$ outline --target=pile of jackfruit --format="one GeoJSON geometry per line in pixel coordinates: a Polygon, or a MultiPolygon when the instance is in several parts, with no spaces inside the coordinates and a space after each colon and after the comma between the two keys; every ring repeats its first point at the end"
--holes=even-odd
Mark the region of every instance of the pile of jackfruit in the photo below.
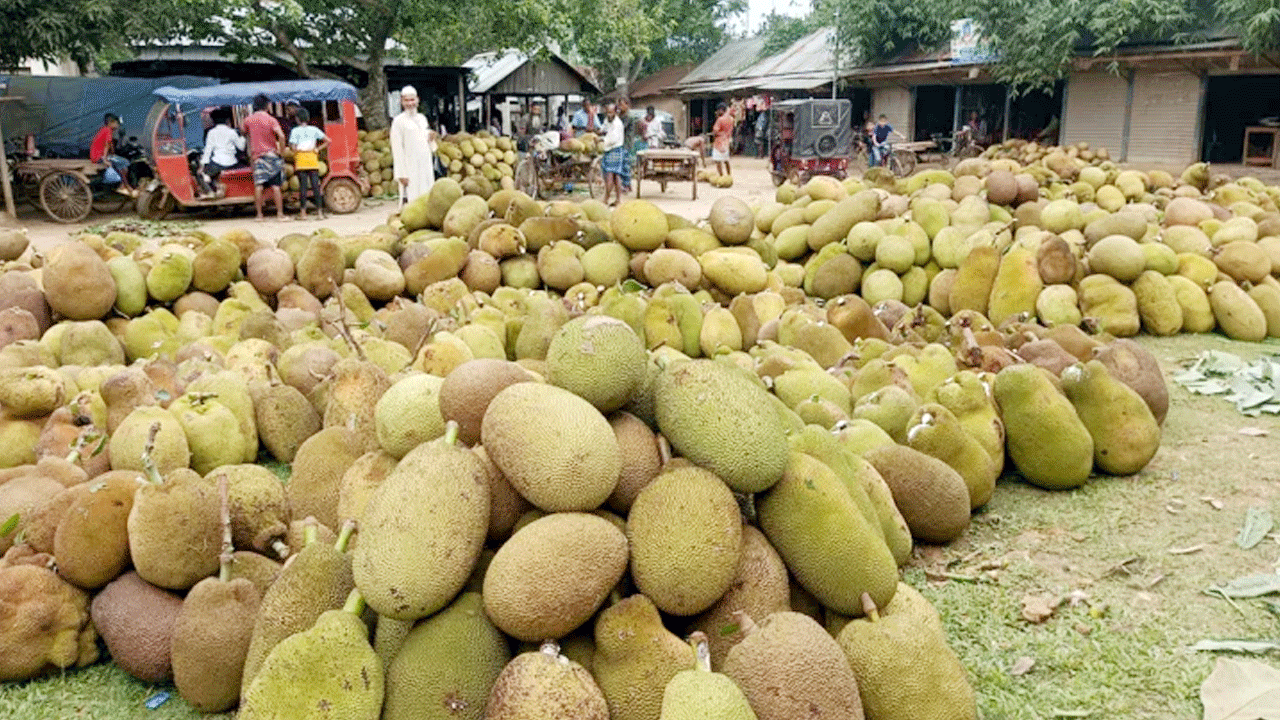
{"type": "Polygon", "coordinates": [[[1105,167],[1041,179],[1009,161],[974,159],[949,172],[814,179],[755,206],[726,196],[696,223],[634,199],[611,210],[595,200],[539,202],[509,187],[471,194],[450,177],[365,234],[295,233],[269,243],[244,230],[151,238],[123,232],[90,234],[36,255],[21,232],[0,232],[0,468],[0,548],[0,677],[15,681],[96,662],[101,654],[145,682],[172,682],[188,704],[211,713],[239,705],[242,718],[530,717],[653,718],[976,718],[977,699],[935,609],[898,575],[917,545],[958,539],[1008,474],[1047,490],[1070,491],[1097,475],[1138,474],[1158,449],[1169,396],[1158,364],[1132,334],[1222,331],[1241,340],[1280,334],[1276,281],[1280,188],[1214,176],[1194,165],[1180,179],[1105,167]]]}

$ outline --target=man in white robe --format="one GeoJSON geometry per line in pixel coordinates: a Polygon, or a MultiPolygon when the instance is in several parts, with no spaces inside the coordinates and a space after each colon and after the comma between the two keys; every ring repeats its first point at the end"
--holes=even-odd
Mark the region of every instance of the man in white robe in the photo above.
{"type": "Polygon", "coordinates": [[[390,132],[391,146],[394,164],[393,172],[403,189],[406,203],[429,191],[434,181],[434,160],[436,133],[429,127],[426,117],[417,111],[419,99],[415,88],[406,85],[400,92],[402,112],[393,119],[390,132]]]}

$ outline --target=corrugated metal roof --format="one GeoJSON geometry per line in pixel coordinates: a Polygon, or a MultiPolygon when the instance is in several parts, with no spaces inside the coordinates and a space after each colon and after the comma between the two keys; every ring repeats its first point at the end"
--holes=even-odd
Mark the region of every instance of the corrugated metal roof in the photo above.
{"type": "Polygon", "coordinates": [[[742,76],[742,71],[755,62],[765,43],[765,37],[748,38],[731,40],[672,87],[674,89],[682,89],[687,85],[720,81],[742,76]]]}
{"type": "Polygon", "coordinates": [[[780,52],[760,60],[745,70],[742,75],[749,77],[783,76],[799,73],[830,72],[835,64],[834,32],[832,28],[820,28],[820,29],[795,41],[792,45],[780,52]]]}
{"type": "MultiPolygon", "coordinates": [[[[461,65],[471,71],[471,79],[468,85],[470,92],[477,94],[485,94],[525,64],[532,60],[527,54],[517,49],[509,49],[502,51],[492,51],[480,53],[467,60],[461,65]]],[[[552,61],[560,63],[571,72],[580,78],[582,83],[598,91],[597,85],[574,66],[552,51],[548,51],[552,61]]]]}

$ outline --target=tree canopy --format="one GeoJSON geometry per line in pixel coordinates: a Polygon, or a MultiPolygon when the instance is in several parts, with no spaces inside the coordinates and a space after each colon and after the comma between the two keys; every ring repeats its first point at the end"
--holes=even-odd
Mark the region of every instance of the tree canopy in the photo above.
{"type": "Polygon", "coordinates": [[[844,62],[882,63],[911,48],[931,50],[950,37],[950,22],[966,17],[976,20],[998,57],[991,70],[997,79],[1023,90],[1044,86],[1065,76],[1077,53],[1109,57],[1123,44],[1159,41],[1186,41],[1217,27],[1239,33],[1245,50],[1255,54],[1280,52],[1280,0],[998,0],[914,0],[906,4],[889,0],[818,0],[810,16],[802,19],[771,17],[765,26],[766,52],[776,52],[822,24],[836,27],[844,62]]]}
{"type": "Polygon", "coordinates": [[[0,68],[15,68],[30,59],[57,61],[68,57],[83,67],[98,53],[114,43],[119,43],[122,35],[127,36],[132,17],[120,0],[0,0],[0,68]]]}

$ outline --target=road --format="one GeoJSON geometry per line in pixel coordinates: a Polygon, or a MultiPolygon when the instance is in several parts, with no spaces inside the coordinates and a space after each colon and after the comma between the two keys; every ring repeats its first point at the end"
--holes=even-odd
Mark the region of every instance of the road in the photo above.
{"type": "MultiPolygon", "coordinates": [[[[312,219],[281,222],[270,216],[264,222],[255,222],[251,208],[219,212],[173,213],[166,219],[199,221],[202,230],[216,236],[232,229],[245,228],[259,239],[273,242],[290,233],[308,234],[321,227],[327,227],[342,235],[363,233],[384,222],[398,210],[395,201],[366,199],[358,211],[347,215],[329,215],[323,220],[312,219]]],[[[671,182],[664,193],[655,182],[646,182],[641,186],[642,198],[653,202],[666,211],[694,220],[708,217],[713,203],[720,197],[735,196],[751,203],[773,198],[774,189],[763,158],[735,158],[732,162],[735,185],[727,189],[714,188],[705,183],[699,183],[697,200],[691,200],[691,188],[689,182],[671,182]]],[[[24,205],[19,207],[18,227],[25,227],[35,248],[44,251],[92,227],[120,218],[137,217],[130,214],[108,215],[93,213],[81,224],[62,224],[51,222],[42,211],[24,205]]],[[[4,216],[0,215],[0,227],[4,216]]]]}

